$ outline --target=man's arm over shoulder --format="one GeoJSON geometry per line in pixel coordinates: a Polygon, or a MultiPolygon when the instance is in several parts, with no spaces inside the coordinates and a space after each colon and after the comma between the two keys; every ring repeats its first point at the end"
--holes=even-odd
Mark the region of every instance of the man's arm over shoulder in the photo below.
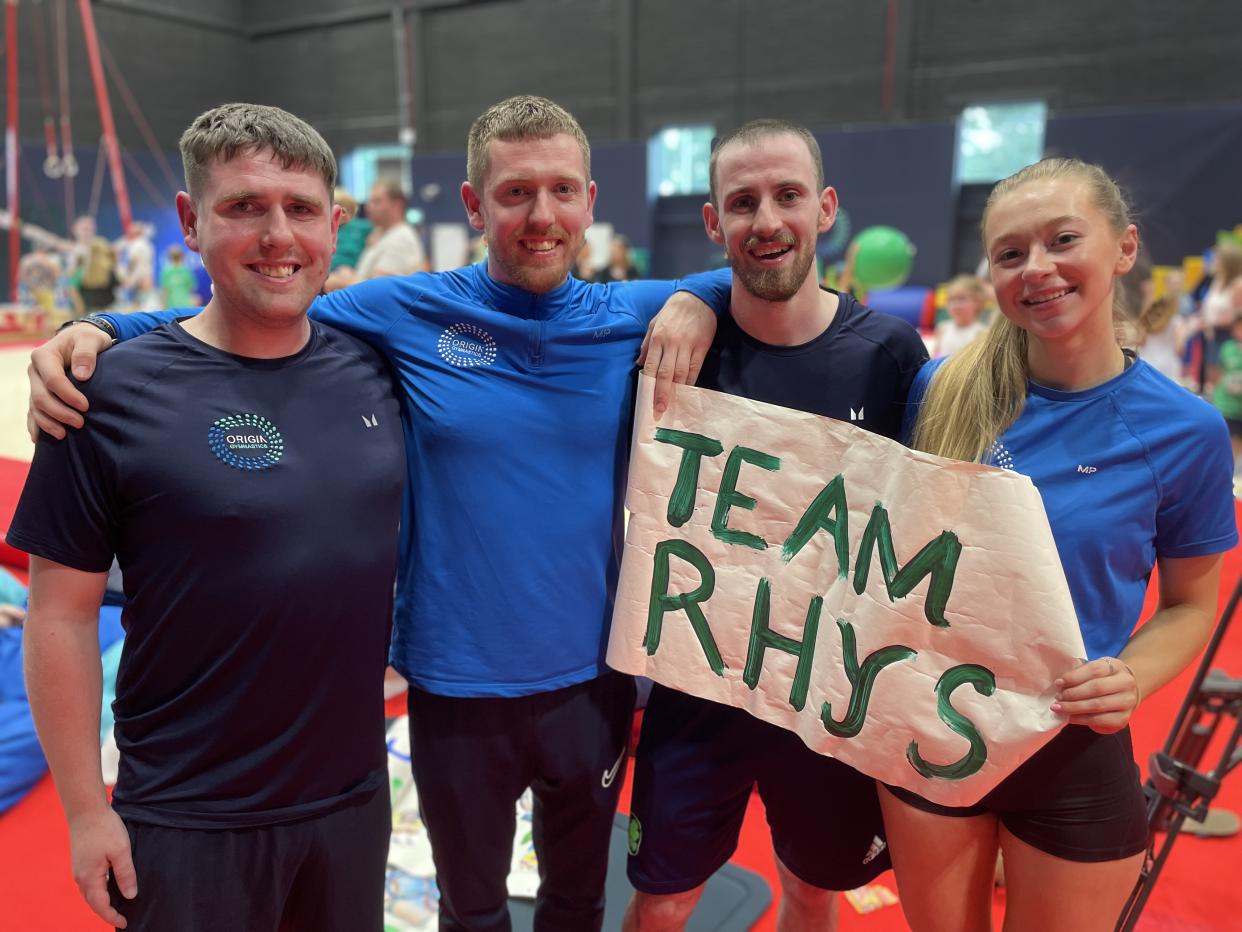
{"type": "Polygon", "coordinates": [[[102,314],[96,316],[109,322],[115,331],[118,341],[124,341],[140,335],[186,315],[183,310],[164,310],[152,312],[137,312],[126,314],[102,314]]]}
{"type": "Polygon", "coordinates": [[[66,375],[70,369],[78,380],[85,381],[93,376],[98,355],[112,345],[112,337],[119,341],[139,336],[179,316],[179,311],[168,310],[157,312],[141,312],[124,315],[95,315],[105,326],[86,323],[66,327],[32,352],[28,375],[31,393],[26,426],[33,442],[41,431],[57,439],[64,438],[66,427],[81,427],[84,422],[81,414],[89,408],[88,400],[66,375]]]}
{"type": "Polygon", "coordinates": [[[612,282],[604,286],[620,296],[626,306],[632,309],[644,321],[651,321],[680,291],[692,296],[713,311],[717,317],[729,309],[732,274],[728,268],[696,273],[676,280],[639,280],[612,282]]]}
{"type": "Polygon", "coordinates": [[[640,348],[637,361],[645,374],[655,378],[654,409],[657,418],[666,409],[671,397],[673,383],[694,384],[715,334],[717,317],[728,310],[732,272],[724,269],[697,274],[674,281],[645,281],[613,283],[603,287],[616,290],[642,320],[649,321],[648,330],[640,348]]]}
{"type": "Polygon", "coordinates": [[[388,333],[395,323],[408,314],[417,314],[421,298],[438,285],[438,273],[419,273],[414,275],[383,277],[362,282],[318,297],[310,307],[309,316],[313,319],[337,328],[365,340],[382,351],[387,347],[388,333]]]}

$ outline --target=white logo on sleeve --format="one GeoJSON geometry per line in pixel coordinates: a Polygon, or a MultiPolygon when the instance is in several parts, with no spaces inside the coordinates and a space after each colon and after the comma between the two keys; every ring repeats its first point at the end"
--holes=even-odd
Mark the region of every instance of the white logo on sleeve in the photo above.
{"type": "Polygon", "coordinates": [[[1085,465],[1077,465],[1077,472],[1081,474],[1087,474],[1089,475],[1098,472],[1098,467],[1085,465]]]}
{"type": "Polygon", "coordinates": [[[378,420],[376,415],[373,412],[369,419],[366,415],[362,415],[362,419],[366,428],[374,428],[378,426],[378,420]]]}
{"type": "Polygon", "coordinates": [[[850,421],[853,422],[864,420],[864,407],[860,407],[856,412],[852,407],[849,410],[850,421]]]}

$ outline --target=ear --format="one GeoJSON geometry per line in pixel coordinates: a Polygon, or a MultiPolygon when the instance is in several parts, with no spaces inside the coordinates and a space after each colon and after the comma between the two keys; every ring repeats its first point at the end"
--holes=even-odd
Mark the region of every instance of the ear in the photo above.
{"type": "Polygon", "coordinates": [[[718,211],[710,201],[703,205],[702,212],[705,229],[707,234],[712,241],[719,245],[724,245],[724,234],[720,227],[720,219],[718,211]]]}
{"type": "Polygon", "coordinates": [[[593,209],[597,194],[597,185],[593,180],[588,183],[587,190],[588,201],[587,212],[587,226],[589,226],[594,222],[593,209]]]}
{"type": "Polygon", "coordinates": [[[1120,253],[1113,273],[1118,276],[1124,275],[1132,269],[1137,259],[1139,247],[1139,239],[1137,229],[1134,224],[1129,224],[1119,241],[1120,253]]]}
{"type": "Polygon", "coordinates": [[[481,198],[468,180],[461,185],[461,197],[467,213],[469,223],[472,228],[481,231],[485,231],[485,222],[481,207],[481,198]]]}
{"type": "Polygon", "coordinates": [[[185,246],[196,253],[200,251],[197,227],[198,216],[196,206],[188,193],[183,191],[176,195],[176,206],[185,246]]]}
{"type": "Polygon", "coordinates": [[[834,224],[838,209],[838,197],[834,188],[830,186],[824,188],[820,198],[820,216],[817,229],[820,234],[827,232],[834,224]]]}
{"type": "Polygon", "coordinates": [[[335,253],[340,225],[345,221],[347,211],[342,205],[334,203],[332,207],[331,220],[332,251],[335,253]]]}

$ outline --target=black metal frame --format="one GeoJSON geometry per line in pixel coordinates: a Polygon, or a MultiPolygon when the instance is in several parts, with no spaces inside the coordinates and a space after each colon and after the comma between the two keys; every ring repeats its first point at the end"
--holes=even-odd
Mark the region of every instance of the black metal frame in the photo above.
{"type": "Polygon", "coordinates": [[[1149,763],[1149,777],[1143,788],[1148,800],[1149,845],[1140,876],[1119,918],[1114,932],[1132,932],[1187,817],[1202,823],[1225,776],[1242,761],[1242,679],[1233,678],[1221,671],[1210,668],[1242,596],[1242,578],[1239,578],[1162,750],[1152,754],[1149,763]],[[1215,765],[1205,772],[1198,769],[1200,762],[1225,717],[1233,719],[1233,728],[1215,765]],[[1157,851],[1157,832],[1165,833],[1157,851]]]}

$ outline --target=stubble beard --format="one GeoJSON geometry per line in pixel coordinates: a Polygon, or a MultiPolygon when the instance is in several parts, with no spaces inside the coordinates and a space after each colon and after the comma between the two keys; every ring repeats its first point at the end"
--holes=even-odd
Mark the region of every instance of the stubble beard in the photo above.
{"type": "MultiPolygon", "coordinates": [[[[515,242],[513,256],[506,256],[495,248],[489,237],[489,249],[495,256],[498,263],[512,283],[523,290],[536,294],[542,294],[553,290],[565,282],[569,276],[571,264],[581,246],[581,240],[576,244],[576,248],[566,248],[567,258],[562,265],[554,267],[531,268],[518,260],[522,247],[515,242]]],[[[561,237],[567,246],[571,244],[571,240],[558,231],[553,235],[561,237]]]]}
{"type": "Polygon", "coordinates": [[[796,253],[793,262],[785,268],[773,269],[753,268],[746,264],[744,259],[730,255],[730,266],[747,292],[760,299],[771,302],[782,302],[790,300],[802,286],[814,260],[814,252],[809,249],[799,249],[796,253]]]}

